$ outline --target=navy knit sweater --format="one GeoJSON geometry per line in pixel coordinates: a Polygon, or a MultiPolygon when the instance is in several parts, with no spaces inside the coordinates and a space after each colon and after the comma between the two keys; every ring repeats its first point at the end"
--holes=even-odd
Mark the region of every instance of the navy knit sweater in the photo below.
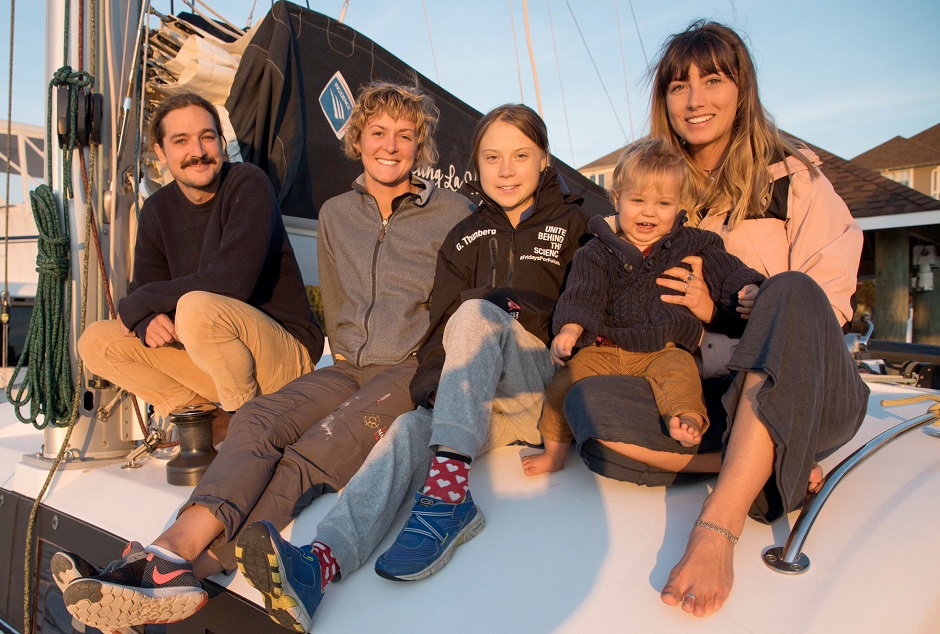
{"type": "Polygon", "coordinates": [[[638,352],[650,352],[663,349],[669,341],[689,351],[696,350],[704,325],[686,307],[663,302],[659,295],[679,293],[654,283],[666,270],[675,266],[688,267],[680,261],[689,254],[703,257],[703,276],[718,310],[724,313],[723,320],[733,319],[744,324],[736,312],[737,293],[745,284],[761,284],[766,278],[726,251],[720,237],[712,232],[683,226],[686,216],[681,212],[671,232],[654,244],[646,259],[638,248],[617,236],[603,217],[594,216],[587,227],[596,237],[576,252],[565,290],[558,301],[553,320],[554,332],[569,322],[578,324],[585,329],[578,342],[579,348],[592,344],[599,336],[614,342],[623,349],[638,352]]]}

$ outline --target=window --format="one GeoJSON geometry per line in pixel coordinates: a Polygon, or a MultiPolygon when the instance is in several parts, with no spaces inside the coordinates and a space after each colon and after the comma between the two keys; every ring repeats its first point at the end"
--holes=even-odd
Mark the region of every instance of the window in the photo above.
{"type": "Polygon", "coordinates": [[[936,199],[940,199],[940,165],[931,171],[930,180],[930,196],[936,199]]]}
{"type": "Polygon", "coordinates": [[[912,170],[908,169],[902,170],[888,170],[884,171],[883,175],[892,180],[907,187],[912,187],[912,170]]]}
{"type": "Polygon", "coordinates": [[[602,173],[598,175],[597,185],[598,184],[601,188],[605,187],[605,175],[606,174],[602,173]]]}

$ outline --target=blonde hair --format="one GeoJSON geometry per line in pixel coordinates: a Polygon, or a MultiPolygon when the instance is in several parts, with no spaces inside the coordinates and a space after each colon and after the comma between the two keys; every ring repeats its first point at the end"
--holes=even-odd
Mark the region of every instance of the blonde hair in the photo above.
{"type": "Polygon", "coordinates": [[[373,82],[361,89],[355,105],[350,115],[349,124],[344,139],[344,150],[347,157],[353,159],[361,159],[360,141],[362,133],[370,120],[383,114],[387,114],[394,119],[405,119],[415,124],[418,149],[415,161],[415,168],[427,167],[437,162],[438,154],[436,143],[434,139],[439,119],[440,113],[431,96],[423,92],[416,86],[407,86],[385,82],[373,82]]]}
{"type": "Polygon", "coordinates": [[[703,213],[724,202],[730,202],[731,210],[728,223],[731,228],[745,218],[763,215],[770,203],[773,183],[768,171],[770,164],[792,156],[804,163],[814,177],[819,171],[793,142],[783,137],[760,102],[754,64],[746,45],[735,31],[721,24],[701,20],[692,23],[684,32],[672,35],[666,40],[654,71],[651,110],[651,136],[662,138],[683,152],[691,168],[692,177],[702,194],[697,204],[690,214],[690,225],[698,224],[703,213]],[[737,109],[731,132],[731,139],[717,170],[710,175],[691,162],[686,144],[671,127],[666,104],[666,95],[671,81],[687,81],[693,63],[704,74],[724,73],[737,87],[739,92],[737,109]]]}
{"type": "Polygon", "coordinates": [[[664,139],[647,137],[630,144],[624,148],[613,171],[612,184],[609,194],[614,205],[622,191],[631,187],[642,187],[651,182],[662,182],[667,174],[674,174],[680,181],[680,207],[686,209],[697,200],[697,192],[689,165],[682,151],[678,150],[664,139]]]}

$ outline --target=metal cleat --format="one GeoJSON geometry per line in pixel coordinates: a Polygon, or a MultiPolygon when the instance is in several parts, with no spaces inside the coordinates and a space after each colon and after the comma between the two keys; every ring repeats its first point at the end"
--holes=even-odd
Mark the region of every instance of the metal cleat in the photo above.
{"type": "Polygon", "coordinates": [[[152,454],[157,448],[162,443],[166,440],[166,431],[157,428],[151,430],[147,437],[127,456],[126,461],[122,468],[127,469],[139,468],[141,465],[137,463],[137,459],[145,454],[152,454]]]}

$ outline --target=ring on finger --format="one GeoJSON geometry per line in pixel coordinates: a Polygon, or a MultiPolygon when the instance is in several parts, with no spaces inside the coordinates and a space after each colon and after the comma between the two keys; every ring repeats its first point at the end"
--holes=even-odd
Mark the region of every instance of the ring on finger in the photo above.
{"type": "Polygon", "coordinates": [[[687,281],[690,282],[692,282],[695,278],[694,273],[690,272],[687,277],[687,281]]]}
{"type": "Polygon", "coordinates": [[[691,599],[695,601],[697,597],[694,593],[686,593],[683,597],[683,601],[687,599],[691,599]]]}

